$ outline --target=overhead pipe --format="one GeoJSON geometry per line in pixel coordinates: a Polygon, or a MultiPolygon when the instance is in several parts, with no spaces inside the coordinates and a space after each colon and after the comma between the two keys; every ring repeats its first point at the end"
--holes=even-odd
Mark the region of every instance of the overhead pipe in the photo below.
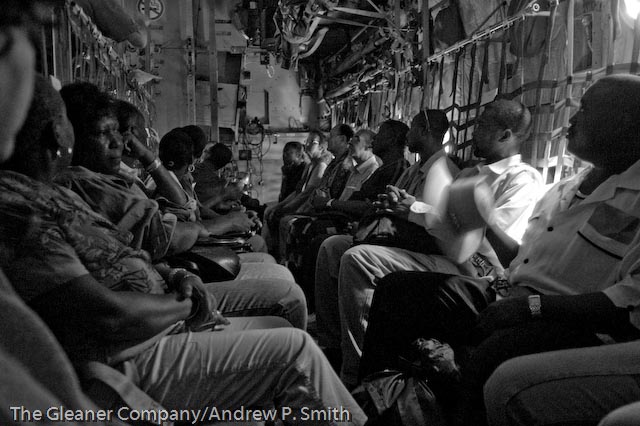
{"type": "Polygon", "coordinates": [[[335,89],[327,93],[324,97],[324,99],[333,99],[341,96],[348,93],[356,88],[360,84],[368,81],[374,78],[378,75],[384,72],[384,70],[379,68],[366,72],[364,75],[354,77],[346,81],[342,85],[335,89]]]}
{"type": "Polygon", "coordinates": [[[371,53],[387,41],[390,38],[387,36],[383,36],[368,43],[361,51],[355,52],[351,55],[346,58],[330,75],[330,77],[335,77],[347,71],[357,64],[363,57],[370,53],[371,53]]]}

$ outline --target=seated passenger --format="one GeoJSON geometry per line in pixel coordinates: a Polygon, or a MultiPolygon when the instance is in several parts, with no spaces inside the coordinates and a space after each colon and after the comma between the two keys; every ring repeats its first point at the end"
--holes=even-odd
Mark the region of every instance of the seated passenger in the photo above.
{"type": "MultiPolygon", "coordinates": [[[[338,286],[333,291],[338,293],[340,320],[346,332],[342,336],[343,374],[349,374],[352,381],[357,378],[359,356],[362,352],[362,346],[367,325],[367,314],[377,279],[395,271],[435,271],[466,274],[474,276],[497,275],[502,274],[503,268],[489,243],[485,240],[470,260],[459,266],[454,254],[444,251],[452,257],[430,253],[423,253],[401,248],[362,244],[349,249],[340,259],[338,286]]],[[[470,169],[463,170],[458,177],[485,176],[493,194],[494,207],[493,215],[499,227],[515,239],[521,239],[528,218],[539,196],[542,184],[541,176],[536,170],[522,161],[519,153],[521,145],[529,137],[532,119],[528,109],[516,101],[497,100],[488,105],[478,119],[474,132],[474,152],[477,157],[486,159],[485,163],[470,169]]],[[[411,205],[417,199],[403,190],[394,190],[392,196],[399,198],[401,204],[411,205]]],[[[421,199],[428,199],[431,194],[424,193],[421,199]]],[[[434,230],[428,229],[436,237],[440,236],[434,230]]],[[[430,190],[432,184],[424,186],[425,190],[430,190]]],[[[434,124],[430,119],[427,124],[434,124]]]]}
{"type": "MultiPolygon", "coordinates": [[[[75,164],[85,166],[98,174],[82,168],[74,168],[60,178],[68,181],[67,186],[72,185],[93,208],[109,218],[112,222],[120,224],[122,220],[120,205],[129,205],[126,200],[119,203],[107,197],[112,191],[104,192],[101,186],[104,180],[111,186],[124,187],[131,191],[117,192],[112,196],[129,198],[134,192],[133,199],[148,198],[137,189],[139,181],[109,167],[109,161],[122,155],[123,146],[122,141],[117,140],[119,136],[114,134],[108,149],[96,142],[95,127],[90,124],[113,116],[113,100],[95,86],[87,83],[66,85],[61,92],[69,102],[69,115],[78,136],[78,142],[74,157],[75,164]]],[[[188,202],[189,196],[168,170],[157,160],[158,167],[151,172],[151,176],[158,177],[157,193],[163,201],[161,207],[168,208],[183,220],[177,222],[175,231],[170,235],[172,252],[177,253],[192,249],[198,238],[205,237],[211,233],[216,235],[228,232],[245,232],[256,223],[245,214],[240,212],[233,212],[223,217],[216,216],[204,221],[184,221],[199,213],[198,206],[192,201],[188,202]],[[181,198],[183,202],[174,202],[181,198]]],[[[273,265],[243,265],[239,278],[284,279],[294,281],[289,271],[275,265],[275,260],[266,253],[248,253],[239,255],[243,263],[264,263],[273,265]]],[[[124,136],[134,152],[141,152],[146,162],[151,154],[135,136],[145,132],[139,126],[144,122],[138,110],[134,109],[135,115],[126,122],[127,128],[124,136]]],[[[257,250],[264,248],[264,240],[255,236],[249,240],[257,250]]],[[[122,106],[122,100],[115,104],[122,106]]]]}
{"type": "MultiPolygon", "coordinates": [[[[85,200],[92,208],[116,224],[119,230],[126,232],[137,229],[133,224],[138,224],[141,220],[139,209],[128,209],[127,206],[147,206],[141,213],[149,214],[157,211],[157,205],[143,194],[136,192],[137,187],[134,183],[129,186],[118,176],[102,173],[95,173],[81,166],[73,166],[60,175],[57,181],[71,188],[85,200]]],[[[122,151],[122,139],[118,131],[112,108],[114,103],[107,95],[97,90],[87,91],[81,101],[84,108],[70,102],[71,109],[69,113],[78,132],[78,142],[74,151],[74,161],[81,165],[87,164],[100,170],[108,169],[111,160],[111,170],[115,171],[122,151]],[[81,112],[82,120],[78,119],[81,112]]],[[[306,327],[306,310],[304,296],[291,275],[284,267],[275,264],[242,262],[240,272],[235,280],[216,283],[212,285],[223,292],[233,290],[236,296],[252,303],[261,303],[263,308],[274,309],[285,315],[297,327],[306,327]]],[[[185,232],[174,231],[169,237],[181,241],[189,237],[193,239],[190,248],[197,237],[185,232]]],[[[181,226],[189,231],[189,227],[200,230],[204,227],[198,222],[177,222],[177,226],[181,226]]],[[[246,307],[244,302],[239,303],[233,310],[244,311],[246,307]]],[[[151,234],[151,242],[156,242],[163,234],[151,234]]],[[[42,96],[59,97],[46,91],[42,96]]],[[[165,170],[170,179],[175,183],[169,172],[165,170]]],[[[178,185],[183,195],[185,191],[178,185]]]]}
{"type": "Polygon", "coordinates": [[[409,165],[404,156],[404,149],[406,145],[406,137],[409,129],[404,123],[394,120],[387,120],[381,124],[378,132],[373,139],[371,145],[372,153],[382,161],[382,165],[363,183],[361,187],[346,199],[325,199],[317,196],[315,208],[326,206],[321,211],[334,211],[343,213],[353,220],[357,220],[373,210],[372,202],[377,201],[377,195],[385,192],[387,185],[395,183],[409,165]]]}
{"type": "Polygon", "coordinates": [[[233,155],[231,150],[225,145],[221,143],[216,143],[204,149],[201,159],[195,166],[193,173],[195,183],[194,187],[200,201],[206,206],[215,210],[217,205],[224,200],[225,196],[224,190],[227,184],[227,180],[223,173],[225,166],[231,162],[233,155]]]}
{"type": "MultiPolygon", "coordinates": [[[[335,235],[325,240],[320,247],[316,264],[315,275],[315,295],[319,343],[334,365],[339,368],[342,359],[341,342],[341,322],[338,297],[338,278],[341,256],[353,245],[353,237],[349,235],[335,235]]],[[[421,198],[425,181],[429,171],[436,161],[443,158],[452,174],[458,173],[458,169],[445,152],[442,145],[442,140],[448,127],[448,121],[444,113],[438,110],[429,110],[425,113],[421,112],[413,118],[410,130],[407,135],[407,146],[410,152],[420,155],[420,160],[404,171],[395,183],[396,187],[404,189],[408,195],[421,198]]],[[[422,215],[408,214],[408,207],[403,214],[407,220],[423,225],[422,215]]],[[[342,377],[351,386],[355,385],[355,377],[348,378],[342,377]]]]}
{"type": "MultiPolygon", "coordinates": [[[[255,211],[247,210],[239,205],[230,209],[221,215],[205,207],[200,204],[191,182],[190,170],[194,169],[195,155],[193,140],[180,128],[176,128],[164,135],[160,144],[160,160],[166,164],[170,174],[182,188],[193,209],[194,214],[190,216],[180,215],[180,208],[175,212],[179,220],[200,222],[207,230],[225,220],[226,216],[233,224],[235,215],[248,220],[251,224],[250,228],[236,230],[236,232],[256,232],[262,225],[255,211]]],[[[242,278],[276,278],[293,280],[293,276],[284,267],[276,265],[271,255],[260,251],[265,251],[265,241],[258,235],[252,235],[246,240],[254,252],[240,254],[244,266],[240,273],[242,278]],[[266,265],[246,265],[246,263],[263,263],[266,265]]],[[[195,247],[191,250],[205,255],[208,249],[203,247],[195,247]]],[[[149,179],[146,185],[150,188],[154,188],[153,180],[149,179]]],[[[168,207],[169,203],[165,200],[162,205],[168,207]]]]}
{"type": "MultiPolygon", "coordinates": [[[[68,358],[49,329],[15,292],[0,268],[0,321],[2,329],[0,336],[0,381],[3,389],[0,398],[0,424],[10,426],[22,425],[31,421],[11,407],[21,407],[31,413],[38,409],[43,413],[52,407],[62,406],[71,410],[98,410],[97,406],[83,393],[77,376],[68,358]]],[[[53,16],[47,6],[65,7],[62,1],[9,0],[4,2],[0,14],[0,72],[0,164],[13,154],[16,134],[21,128],[32,98],[36,52],[28,33],[36,33],[41,30],[40,18],[53,16]]],[[[25,211],[15,212],[1,210],[0,217],[3,223],[8,223],[10,215],[26,226],[0,227],[0,267],[12,262],[14,244],[28,234],[31,224],[25,211]]],[[[67,426],[89,425],[85,422],[67,421],[67,426]]],[[[124,425],[115,419],[109,425],[124,425]]],[[[107,426],[107,422],[96,422],[90,424],[107,426]]]]}
{"type": "Polygon", "coordinates": [[[306,165],[302,144],[298,142],[293,141],[286,143],[283,149],[283,165],[281,169],[282,179],[280,192],[278,198],[278,202],[282,201],[292,193],[294,192],[297,184],[302,178],[306,165]]]}
{"type": "MultiPolygon", "coordinates": [[[[174,128],[163,136],[160,141],[158,158],[174,180],[182,189],[187,199],[187,216],[178,216],[179,221],[194,222],[200,219],[200,215],[197,201],[193,193],[193,189],[185,178],[195,162],[194,147],[193,141],[190,136],[179,128],[174,128]]],[[[151,196],[171,211],[170,204],[161,195],[157,193],[157,187],[154,179],[150,176],[145,183],[147,189],[151,192],[151,196]]],[[[181,209],[182,205],[177,207],[181,209]]]]}
{"type": "Polygon", "coordinates": [[[313,200],[310,207],[305,215],[296,216],[288,221],[286,227],[282,227],[281,220],[281,232],[287,229],[288,233],[284,239],[286,246],[284,251],[288,266],[299,269],[301,265],[301,258],[304,250],[309,244],[314,235],[315,226],[320,226],[323,220],[316,222],[320,217],[324,218],[330,213],[332,200],[344,201],[349,200],[354,193],[360,190],[362,186],[382,164],[382,160],[375,156],[372,151],[371,144],[376,134],[367,129],[360,129],[348,143],[348,154],[342,166],[344,169],[348,170],[348,175],[342,192],[335,198],[331,198],[329,193],[321,189],[313,196],[313,200]]]}
{"type": "MultiPolygon", "coordinates": [[[[234,311],[239,301],[233,293],[217,294],[217,288],[206,288],[197,277],[181,271],[165,271],[162,278],[148,261],[148,254],[126,246],[130,236],[96,213],[73,192],[52,183],[52,175],[61,145],[60,136],[71,134],[62,101],[54,90],[41,79],[38,88],[39,97],[32,104],[14,153],[0,172],[0,211],[30,211],[35,218],[33,231],[17,242],[15,258],[7,266],[7,275],[13,282],[19,294],[38,312],[60,340],[67,353],[78,363],[93,360],[105,362],[126,373],[137,386],[168,409],[202,409],[209,407],[228,409],[275,408],[284,424],[297,424],[293,417],[285,417],[281,408],[290,407],[294,416],[301,417],[301,408],[324,409],[343,406],[351,414],[344,424],[363,425],[367,418],[343,386],[309,335],[292,327],[241,331],[213,331],[217,309],[234,311]]],[[[97,141],[108,146],[115,132],[109,122],[97,141]]],[[[12,228],[12,222],[2,222],[1,227],[12,228]]],[[[265,309],[261,304],[254,307],[258,313],[265,309]]],[[[67,140],[62,147],[68,146],[73,140],[67,140]]]]}
{"type": "Polygon", "coordinates": [[[269,252],[273,254],[279,253],[279,242],[278,233],[280,220],[284,215],[295,211],[319,185],[327,167],[333,158],[330,152],[327,151],[328,142],[323,134],[319,131],[310,131],[305,143],[304,150],[311,161],[306,165],[302,178],[298,183],[295,191],[290,194],[285,199],[273,206],[267,208],[264,215],[266,225],[263,229],[263,235],[269,247],[269,252]]]}
{"type": "Polygon", "coordinates": [[[444,340],[456,348],[468,345],[474,346],[463,365],[463,380],[459,394],[451,398],[457,424],[471,424],[484,418],[482,402],[482,386],[494,370],[504,361],[517,356],[553,350],[600,345],[605,342],[623,342],[640,338],[638,315],[640,305],[637,271],[640,235],[638,176],[640,164],[640,76],[619,75],[601,78],[590,87],[581,99],[581,107],[571,120],[567,137],[569,152],[594,165],[557,184],[544,195],[535,208],[520,245],[491,223],[487,235],[504,265],[509,264],[508,281],[495,283],[452,275],[429,273],[394,273],[381,280],[374,297],[363,355],[363,374],[389,367],[414,339],[423,336],[444,340]]]}
{"type": "Polygon", "coordinates": [[[278,227],[279,247],[279,259],[281,263],[286,261],[286,244],[291,225],[295,220],[298,215],[307,215],[313,211],[314,200],[318,197],[329,198],[338,198],[345,188],[346,182],[350,173],[351,165],[347,162],[348,154],[348,144],[353,136],[353,131],[347,124],[341,124],[336,126],[331,130],[327,148],[334,158],[327,168],[317,188],[305,194],[304,192],[299,195],[286,206],[294,209],[283,216],[279,221],[278,227]]]}
{"type": "Polygon", "coordinates": [[[351,233],[355,223],[367,214],[374,211],[373,203],[378,200],[378,195],[385,192],[387,186],[396,182],[407,168],[409,164],[404,157],[404,150],[406,143],[406,136],[409,129],[403,122],[392,120],[387,120],[380,125],[379,131],[372,142],[372,153],[382,160],[382,165],[363,183],[359,190],[355,192],[346,200],[316,197],[314,207],[321,212],[322,219],[303,229],[307,243],[302,244],[304,250],[296,279],[305,292],[310,310],[315,309],[315,269],[320,247],[324,240],[331,235],[351,233]]]}

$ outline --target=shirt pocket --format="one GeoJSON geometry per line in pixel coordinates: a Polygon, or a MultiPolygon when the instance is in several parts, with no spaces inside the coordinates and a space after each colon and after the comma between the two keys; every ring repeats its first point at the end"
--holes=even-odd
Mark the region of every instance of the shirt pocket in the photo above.
{"type": "Polygon", "coordinates": [[[596,208],[589,218],[587,222],[580,227],[578,233],[595,247],[618,259],[622,259],[628,251],[629,247],[640,227],[640,218],[630,214],[608,204],[603,203],[596,208]]]}

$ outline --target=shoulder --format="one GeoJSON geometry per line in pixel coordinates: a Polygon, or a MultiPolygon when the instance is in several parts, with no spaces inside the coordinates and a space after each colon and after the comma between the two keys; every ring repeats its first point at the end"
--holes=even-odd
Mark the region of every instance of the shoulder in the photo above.
{"type": "Polygon", "coordinates": [[[518,182],[523,183],[529,182],[540,186],[543,184],[541,175],[539,171],[530,165],[521,161],[520,163],[514,165],[506,170],[505,174],[509,180],[518,182]]]}

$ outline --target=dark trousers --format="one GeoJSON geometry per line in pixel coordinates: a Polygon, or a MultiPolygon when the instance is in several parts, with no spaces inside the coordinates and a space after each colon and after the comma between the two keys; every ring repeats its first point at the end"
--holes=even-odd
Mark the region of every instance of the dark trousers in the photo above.
{"type": "Polygon", "coordinates": [[[360,366],[360,378],[385,368],[397,368],[398,355],[407,353],[411,343],[419,337],[434,338],[446,342],[454,347],[469,344],[469,332],[474,326],[478,313],[494,300],[494,296],[488,289],[489,285],[487,281],[467,277],[428,272],[397,272],[388,275],[379,281],[373,298],[360,366]]]}
{"type": "Polygon", "coordinates": [[[388,275],[380,281],[373,298],[360,368],[360,377],[388,368],[397,368],[399,355],[407,354],[412,342],[419,337],[434,338],[450,344],[454,349],[462,371],[462,381],[447,392],[446,401],[441,401],[455,424],[468,426],[485,424],[482,399],[482,387],[490,375],[502,362],[517,356],[561,349],[599,345],[601,341],[589,330],[580,329],[574,325],[536,320],[510,328],[498,330],[481,342],[475,342],[472,331],[479,313],[495,298],[486,281],[465,277],[426,272],[400,272],[388,275]]]}

